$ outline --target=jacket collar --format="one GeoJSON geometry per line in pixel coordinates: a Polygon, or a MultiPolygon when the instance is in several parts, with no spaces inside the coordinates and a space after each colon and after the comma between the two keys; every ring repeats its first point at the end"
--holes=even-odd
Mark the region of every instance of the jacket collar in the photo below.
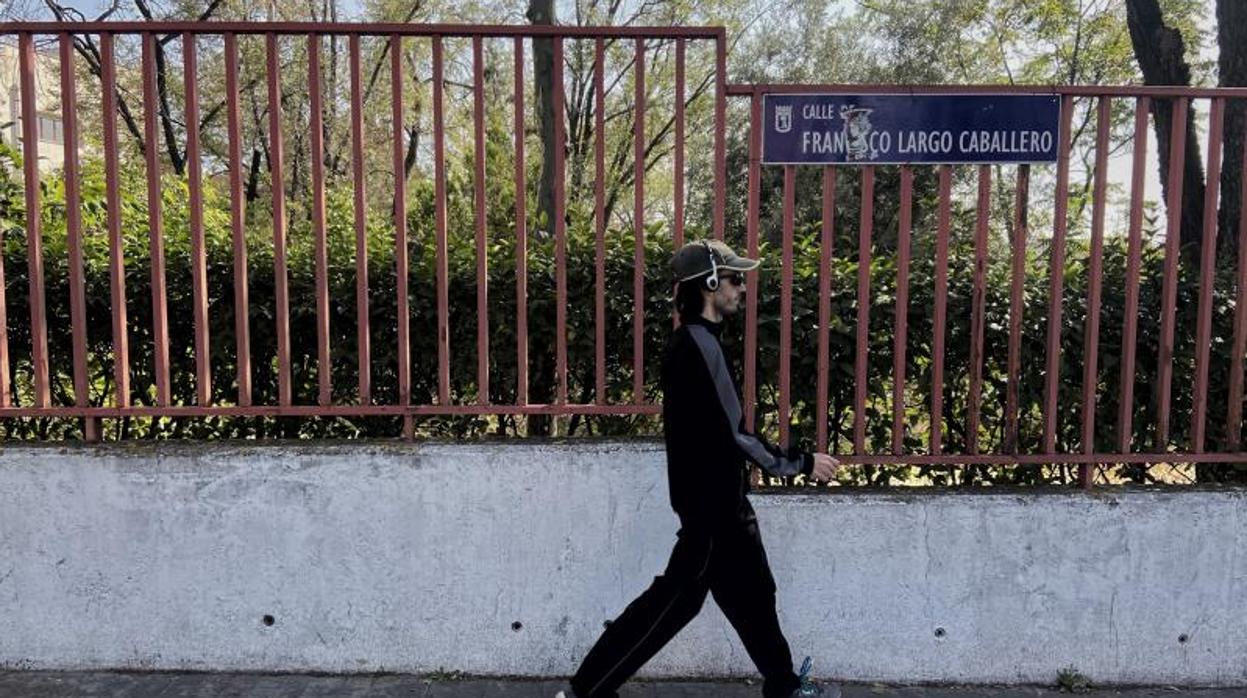
{"type": "Polygon", "coordinates": [[[718,339],[721,335],[723,330],[723,322],[714,322],[699,315],[693,318],[688,319],[686,324],[702,326],[718,339]]]}

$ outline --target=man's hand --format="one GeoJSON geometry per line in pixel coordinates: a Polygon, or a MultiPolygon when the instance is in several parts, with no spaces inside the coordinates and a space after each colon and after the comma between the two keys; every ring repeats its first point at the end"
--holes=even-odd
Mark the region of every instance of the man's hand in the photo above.
{"type": "Polygon", "coordinates": [[[833,478],[839,466],[839,462],[828,454],[817,453],[813,455],[814,463],[811,475],[812,479],[819,481],[828,481],[833,478]]]}

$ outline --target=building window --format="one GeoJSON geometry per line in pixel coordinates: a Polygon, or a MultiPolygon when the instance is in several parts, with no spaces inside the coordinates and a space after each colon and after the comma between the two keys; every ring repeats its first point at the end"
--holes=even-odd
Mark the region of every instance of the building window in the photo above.
{"type": "Polygon", "coordinates": [[[64,134],[62,120],[56,117],[44,115],[37,116],[38,136],[39,141],[44,142],[60,144],[64,142],[64,134]]]}

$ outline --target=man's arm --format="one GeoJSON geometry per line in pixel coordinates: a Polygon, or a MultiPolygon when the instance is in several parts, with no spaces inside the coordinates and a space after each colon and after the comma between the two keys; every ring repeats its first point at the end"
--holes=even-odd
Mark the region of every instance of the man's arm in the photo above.
{"type": "Polygon", "coordinates": [[[735,432],[735,438],[738,446],[749,459],[764,469],[770,476],[793,476],[799,474],[807,476],[811,475],[814,465],[813,454],[795,447],[790,447],[785,451],[770,443],[762,436],[746,431],[742,424],[735,432]]]}
{"type": "Polygon", "coordinates": [[[828,481],[833,478],[839,465],[837,460],[826,454],[817,454],[801,450],[794,447],[783,451],[766,441],[762,436],[745,431],[742,420],[740,427],[736,431],[737,444],[746,454],[749,459],[761,466],[772,476],[789,476],[800,474],[809,479],[820,481],[828,481]],[[773,461],[769,465],[754,457],[748,449],[765,451],[773,461]],[[756,441],[757,445],[750,444],[751,440],[756,441]]]}
{"type": "Polygon", "coordinates": [[[811,475],[814,467],[814,458],[812,454],[794,447],[783,450],[771,444],[762,437],[745,429],[743,423],[742,410],[718,342],[707,332],[699,328],[690,328],[712,382],[717,403],[737,446],[745,457],[761,467],[773,476],[811,475]]]}

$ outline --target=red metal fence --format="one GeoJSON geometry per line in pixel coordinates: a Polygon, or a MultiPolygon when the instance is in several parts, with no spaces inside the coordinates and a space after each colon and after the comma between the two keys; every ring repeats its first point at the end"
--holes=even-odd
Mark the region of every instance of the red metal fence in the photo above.
{"type": "MultiPolygon", "coordinates": [[[[631,404],[605,404],[602,267],[604,220],[598,226],[597,351],[598,402],[578,405],[567,400],[567,342],[557,343],[558,396],[552,405],[527,404],[528,345],[526,319],[525,195],[517,195],[516,218],[519,223],[517,257],[519,400],[513,405],[489,404],[489,377],[483,163],[484,117],[482,39],[514,38],[516,191],[525,192],[524,41],[545,38],[553,40],[555,84],[562,83],[564,39],[593,41],[596,56],[595,89],[602,103],[604,41],[635,41],[636,56],[637,133],[643,133],[645,43],[650,40],[674,41],[682,90],[685,45],[692,41],[714,41],[717,52],[715,131],[715,231],[722,236],[725,81],[724,31],[720,28],[601,28],[297,23],[89,22],[11,24],[0,31],[16,35],[19,43],[26,183],[38,181],[38,139],[35,135],[35,37],[52,35],[58,38],[65,141],[65,168],[73,317],[75,405],[51,405],[42,268],[39,186],[26,186],[26,230],[29,247],[34,396],[32,405],[12,405],[7,341],[0,343],[0,417],[252,416],[404,415],[409,435],[413,416],[443,414],[618,414],[657,413],[656,406],[641,401],[644,354],[641,340],[644,237],[644,185],[636,187],[636,305],[634,359],[637,399],[631,404]],[[81,281],[81,223],[78,217],[78,162],[73,38],[87,34],[99,36],[106,168],[114,172],[118,160],[115,41],[121,35],[141,35],[144,129],[148,144],[158,143],[155,42],[180,36],[183,49],[187,123],[197,123],[196,40],[205,35],[224,36],[230,140],[229,171],[235,245],[235,298],[238,309],[237,342],[238,391],[236,405],[210,405],[207,308],[200,195],[201,162],[198,129],[186,129],[194,273],[197,406],[171,404],[160,181],[160,149],[146,147],[157,393],[153,405],[131,405],[118,194],[113,177],[109,181],[116,406],[90,406],[87,397],[85,326],[81,281]],[[395,173],[403,173],[401,41],[418,37],[431,43],[438,257],[438,403],[411,404],[408,323],[398,324],[398,404],[371,405],[363,193],[367,182],[361,164],[359,38],[366,36],[387,37],[390,43],[395,173]],[[283,196],[273,196],[279,398],[277,405],[252,405],[250,351],[248,344],[246,250],[243,234],[238,89],[238,36],[262,35],[266,41],[269,130],[273,191],[283,192],[282,83],[276,48],[279,36],[307,37],[313,152],[314,229],[316,233],[319,391],[317,405],[292,404],[286,253],[286,203],[283,196]],[[330,359],[320,115],[320,49],[323,36],[349,36],[358,241],[359,369],[358,405],[331,405],[330,359]],[[452,405],[450,395],[449,311],[446,286],[447,242],[443,115],[443,39],[468,36],[473,44],[478,279],[478,403],[452,405]]],[[[398,317],[409,316],[405,186],[397,184],[395,202],[398,317]]],[[[556,215],[558,336],[566,337],[565,233],[563,217],[556,215]]],[[[555,210],[563,209],[563,151],[555,149],[555,210]]],[[[676,95],[677,164],[683,157],[683,99],[676,95]]],[[[554,91],[555,114],[563,111],[563,91],[554,91]]],[[[604,156],[600,137],[595,151],[600,174],[604,156]]],[[[637,140],[637,174],[642,168],[641,141],[637,140]]],[[[675,226],[676,245],[682,244],[682,226],[675,226]]],[[[557,141],[565,127],[561,119],[555,123],[557,141]]],[[[602,210],[601,176],[595,199],[602,210]]],[[[0,314],[0,336],[6,319],[0,314]]]]}
{"type": "MultiPolygon", "coordinates": [[[[88,438],[97,438],[98,419],[132,416],[274,416],[403,415],[407,435],[418,415],[656,414],[644,385],[646,50],[650,42],[673,42],[675,64],[672,247],[683,245],[685,234],[685,52],[690,42],[713,42],[713,236],[725,237],[729,97],[748,99],[750,118],[745,247],[758,254],[763,166],[760,159],[762,94],[776,92],[898,92],[896,86],[728,85],[726,77],[726,40],[722,28],[604,28],[411,25],[120,22],[8,24],[0,33],[18,38],[30,296],[32,401],[15,405],[3,300],[0,310],[0,417],[84,417],[88,438]],[[143,127],[147,143],[159,143],[156,47],[181,37],[186,124],[198,124],[197,43],[203,36],[223,37],[229,138],[228,163],[235,274],[237,396],[233,404],[212,404],[201,191],[203,174],[199,128],[185,129],[194,305],[195,404],[174,404],[171,390],[159,147],[146,147],[156,396],[150,405],[131,403],[124,261],[117,178],[109,178],[107,195],[112,313],[114,405],[90,404],[84,301],[74,37],[98,36],[105,165],[112,172],[119,161],[116,38],[141,36],[143,127]],[[563,85],[564,41],[592,43],[594,104],[605,103],[603,68],[606,42],[632,42],[634,104],[632,400],[622,404],[606,400],[606,351],[605,299],[604,269],[604,109],[594,109],[595,332],[594,401],[580,405],[568,398],[566,224],[561,214],[551,221],[556,248],[556,392],[552,404],[528,403],[529,355],[525,129],[525,41],[552,39],[556,85],[563,85]],[[398,400],[376,405],[371,390],[368,266],[364,196],[370,180],[362,165],[360,40],[380,36],[390,44],[397,317],[409,317],[407,204],[403,174],[403,41],[428,42],[431,55],[437,309],[437,348],[437,394],[432,404],[412,404],[409,323],[398,323],[398,400]],[[278,61],[278,40],[295,36],[307,41],[314,230],[318,393],[315,404],[295,404],[291,383],[286,201],[272,196],[278,398],[275,404],[253,404],[252,376],[266,367],[251,364],[240,126],[238,40],[248,34],[265,40],[272,190],[283,192],[282,82],[278,61]],[[517,400],[511,405],[490,402],[489,302],[484,157],[486,112],[482,43],[513,39],[515,165],[517,400]],[[321,76],[322,40],[347,36],[356,239],[358,383],[354,402],[335,404],[331,380],[321,76]],[[443,40],[454,37],[471,41],[477,289],[477,399],[469,404],[452,402],[449,303],[443,40]],[[49,383],[40,197],[36,124],[36,40],[55,38],[59,52],[73,349],[73,404],[53,404],[49,383]]],[[[938,166],[931,384],[926,452],[905,446],[911,243],[928,232],[913,230],[914,180],[921,167],[900,166],[892,375],[870,375],[868,332],[856,333],[851,453],[842,460],[862,464],[1081,464],[1085,483],[1095,463],[1247,462],[1240,448],[1244,354],[1247,350],[1247,221],[1238,221],[1238,257],[1225,442],[1215,454],[1207,451],[1208,391],[1223,124],[1227,100],[1247,99],[1247,90],[1125,87],[968,87],[903,88],[905,92],[959,94],[1045,91],[1063,96],[1062,125],[1050,246],[1049,301],[1043,365],[1043,424],[1040,448],[1019,453],[1019,380],[1023,374],[1023,293],[1031,167],[1015,168],[1004,439],[997,453],[981,453],[978,439],[984,376],[986,277],[993,169],[977,167],[969,385],[964,407],[967,426],[962,452],[947,453],[943,426],[950,229],[954,167],[938,166]],[[1061,452],[1056,441],[1060,372],[1072,119],[1075,100],[1094,100],[1096,137],[1081,408],[1083,438],[1078,452],[1061,452]],[[1111,107],[1131,103],[1135,112],[1123,336],[1115,450],[1095,449],[1102,269],[1111,107]],[[1134,392],[1148,113],[1158,99],[1174,104],[1164,255],[1163,300],[1154,444],[1138,444],[1133,426],[1134,392]],[[1190,439],[1180,446],[1170,443],[1171,406],[1186,105],[1191,99],[1208,101],[1207,172],[1190,439]],[[876,418],[891,423],[891,448],[869,453],[868,384],[891,380],[892,414],[876,418]]],[[[793,287],[796,167],[783,165],[778,389],[779,439],[788,441],[792,399],[793,287]]],[[[849,168],[823,167],[818,269],[817,366],[814,415],[828,415],[831,274],[837,182],[849,168]]],[[[857,232],[856,326],[869,328],[876,167],[852,168],[861,185],[857,232]]],[[[745,326],[743,390],[747,421],[754,422],[758,389],[759,293],[749,293],[745,326]]],[[[565,208],[564,152],[555,148],[555,211],[565,208]]],[[[818,418],[816,440],[820,450],[829,446],[827,419],[818,418]]],[[[555,114],[564,113],[564,92],[554,90],[555,114]]],[[[555,119],[556,142],[563,142],[563,118],[555,119]]]]}
{"type": "MultiPolygon", "coordinates": [[[[1023,286],[1028,227],[1025,216],[1030,188],[1031,165],[1016,166],[1008,343],[1006,434],[1001,452],[983,455],[977,445],[983,381],[985,272],[993,168],[977,165],[977,187],[967,428],[964,453],[944,453],[940,418],[930,421],[927,453],[908,452],[903,444],[906,383],[907,307],[914,166],[901,166],[893,358],[892,445],[886,453],[867,452],[867,383],[881,377],[867,374],[867,332],[856,333],[853,453],[842,460],[862,464],[1080,464],[1081,481],[1090,485],[1093,465],[1107,463],[1243,462],[1247,455],[1240,451],[1243,391],[1243,359],[1247,346],[1247,263],[1247,216],[1237,221],[1239,248],[1225,441],[1221,452],[1209,453],[1206,438],[1213,295],[1224,121],[1227,101],[1247,97],[1247,90],[1156,87],[1062,87],[954,86],[918,87],[783,85],[729,85],[728,94],[751,99],[748,242],[750,253],[757,250],[763,95],[770,93],[1018,94],[1044,92],[1062,95],[1061,126],[1049,268],[1049,304],[1044,361],[1044,411],[1040,452],[1018,453],[1018,384],[1024,370],[1021,363],[1023,286]],[[1063,297],[1073,111],[1076,98],[1095,101],[1095,162],[1081,402],[1081,452],[1061,452],[1056,448],[1063,297]],[[1129,211],[1129,264],[1127,268],[1116,450],[1095,450],[1102,270],[1109,149],[1110,110],[1117,99],[1132,104],[1135,113],[1129,211]],[[1153,100],[1168,100],[1174,105],[1166,209],[1161,337],[1155,398],[1158,412],[1152,447],[1133,440],[1134,393],[1148,119],[1153,100]],[[1206,174],[1195,347],[1195,376],[1189,443],[1174,445],[1170,436],[1181,213],[1188,102],[1198,99],[1209,101],[1206,174]]],[[[789,400],[788,366],[791,356],[792,249],[795,165],[783,168],[783,274],[781,280],[779,410],[780,440],[787,441],[789,400]]],[[[939,165],[939,209],[936,240],[932,385],[944,386],[945,345],[952,165],[939,165]]],[[[857,294],[857,326],[869,327],[873,188],[877,167],[861,167],[857,294]]],[[[829,274],[820,275],[818,335],[817,414],[826,414],[828,383],[829,274]]],[[[836,177],[843,167],[823,166],[820,269],[832,262],[836,177]]],[[[744,394],[748,421],[756,401],[757,294],[748,297],[744,394]]],[[[943,389],[931,390],[929,415],[944,415],[943,389]]],[[[817,420],[817,443],[820,450],[827,446],[826,420],[817,420]]],[[[1247,160],[1247,149],[1225,156],[1247,160]]]]}

